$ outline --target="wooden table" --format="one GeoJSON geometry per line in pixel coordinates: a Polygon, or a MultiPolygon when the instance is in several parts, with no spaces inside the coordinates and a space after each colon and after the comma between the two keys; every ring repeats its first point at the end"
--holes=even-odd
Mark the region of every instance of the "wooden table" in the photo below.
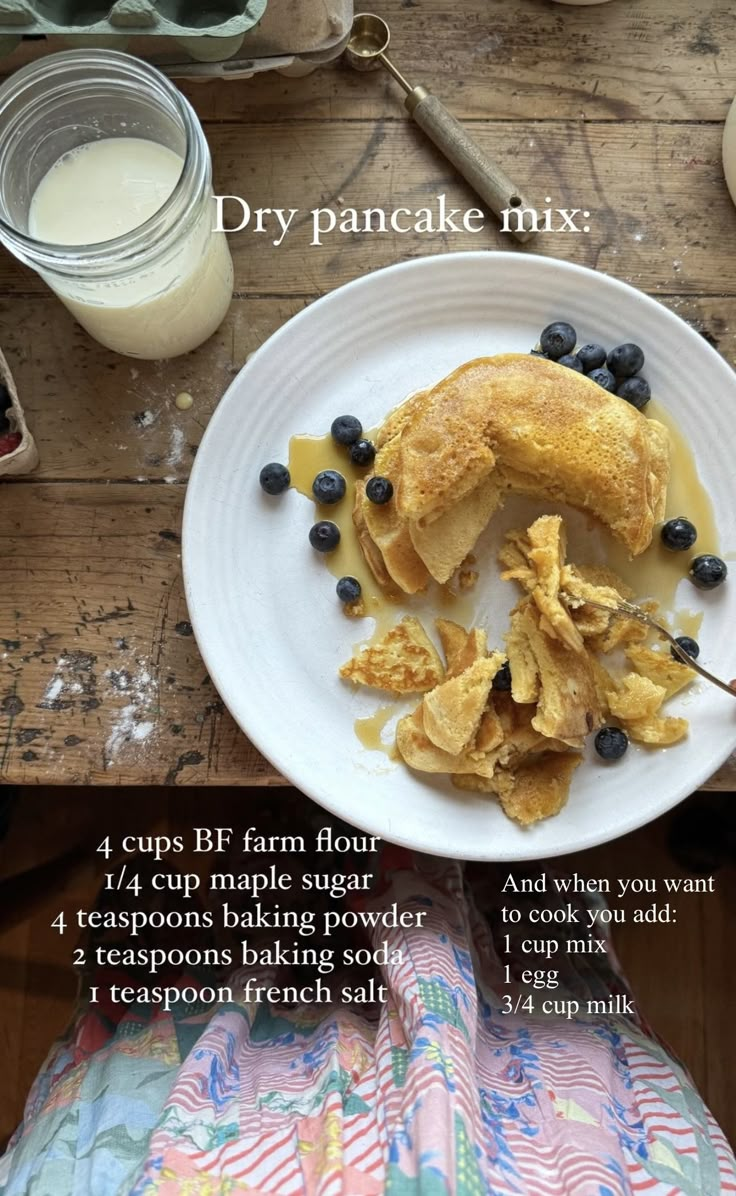
{"type": "MultiPolygon", "coordinates": [[[[3,253],[0,257],[0,344],[7,354],[41,452],[41,466],[32,478],[0,484],[0,777],[4,783],[271,784],[279,779],[224,710],[197,652],[182,592],[180,522],[187,477],[204,428],[222,393],[250,353],[289,317],[326,291],[379,266],[427,253],[512,246],[491,227],[481,234],[340,236],[313,248],[304,223],[276,251],[264,237],[242,233],[232,238],[237,290],[228,318],[207,346],[170,363],[139,363],[107,353],[87,337],[37,277],[3,253]],[[195,396],[192,410],[180,413],[173,400],[183,390],[195,396]]],[[[409,77],[437,91],[532,198],[551,196],[553,208],[589,208],[589,234],[544,234],[533,249],[608,271],[654,295],[689,321],[732,362],[736,354],[736,216],[721,175],[721,126],[736,89],[736,33],[726,0],[616,0],[600,7],[567,7],[541,0],[382,0],[381,13],[391,22],[395,59],[409,77]]],[[[385,74],[357,75],[336,64],[300,81],[265,75],[248,82],[194,84],[185,88],[203,119],[214,159],[217,191],[242,195],[255,207],[417,207],[444,191],[454,206],[473,207],[474,197],[404,115],[396,86],[385,74]]],[[[735,758],[710,783],[729,789],[736,783],[735,758]]]]}

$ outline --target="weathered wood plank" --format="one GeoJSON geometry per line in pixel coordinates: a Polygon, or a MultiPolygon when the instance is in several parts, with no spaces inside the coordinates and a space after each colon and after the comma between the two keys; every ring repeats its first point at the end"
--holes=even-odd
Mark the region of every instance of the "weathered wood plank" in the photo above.
{"type": "MultiPolygon", "coordinates": [[[[523,249],[578,262],[628,278],[645,290],[697,294],[736,293],[736,213],[722,177],[719,127],[627,123],[619,126],[579,123],[482,123],[475,129],[480,145],[503,163],[516,182],[542,210],[549,195],[551,207],[588,211],[590,218],[576,217],[579,228],[588,225],[590,233],[542,233],[523,249]]],[[[299,213],[278,249],[272,243],[280,236],[274,219],[271,234],[245,230],[231,235],[237,290],[244,294],[302,295],[324,292],[366,271],[422,254],[468,249],[515,248],[515,242],[491,218],[480,232],[331,232],[320,245],[313,245],[311,210],[330,207],[337,213],[345,208],[421,209],[446,193],[449,206],[463,210],[477,206],[477,199],[414,125],[379,122],[362,123],[309,122],[268,126],[211,127],[209,131],[218,192],[241,196],[254,208],[298,208],[299,213]]],[[[4,253],[0,259],[0,290],[8,294],[41,293],[44,283],[4,253]]],[[[227,213],[231,225],[241,212],[227,213]]]]}
{"type": "MultiPolygon", "coordinates": [[[[381,15],[391,23],[392,56],[408,78],[435,91],[461,117],[503,119],[583,118],[617,122],[625,119],[722,120],[736,90],[736,64],[732,56],[733,13],[725,0],[668,0],[650,0],[591,7],[567,7],[531,0],[493,0],[451,5],[442,0],[382,0],[381,15]]],[[[184,89],[206,119],[256,122],[284,117],[368,118],[400,113],[401,93],[385,74],[357,75],[338,63],[299,80],[271,74],[244,81],[185,83],[184,89]]],[[[43,43],[25,43],[2,64],[3,72],[43,52],[43,43]]],[[[131,52],[147,52],[144,38],[130,45],[131,52]]]]}
{"type": "MultiPolygon", "coordinates": [[[[200,439],[217,402],[248,356],[280,326],[309,302],[307,298],[235,299],[222,329],[197,352],[168,363],[135,362],[106,351],[89,338],[51,294],[0,301],[0,343],[11,365],[42,460],[32,480],[91,481],[186,480],[200,439]],[[178,411],[173,400],[180,391],[190,391],[195,401],[189,412],[178,411]],[[28,338],[27,329],[34,328],[33,339],[28,338]]],[[[701,331],[731,363],[736,363],[736,298],[667,296],[661,300],[701,331]]],[[[6,491],[0,483],[0,513],[4,507],[6,491]]],[[[148,503],[153,504],[159,491],[148,490],[148,503]]]]}
{"type": "Polygon", "coordinates": [[[36,483],[5,487],[0,552],[3,562],[0,598],[0,778],[21,783],[173,783],[228,779],[230,783],[269,783],[275,774],[232,724],[210,682],[196,648],[183,597],[180,572],[180,521],[183,486],[59,485],[36,483]]]}
{"type": "MultiPolygon", "coordinates": [[[[27,416],[39,446],[41,464],[33,479],[142,481],[149,480],[184,481],[188,477],[194,454],[217,402],[250,353],[307,303],[306,299],[235,300],[226,321],[208,343],[196,352],[170,362],[136,362],[104,350],[77,325],[63,306],[51,294],[0,302],[0,342],[8,356],[27,416]],[[189,392],[195,401],[189,411],[178,411],[174,400],[179,392],[189,392]]],[[[150,505],[157,501],[157,491],[147,492],[150,505]]],[[[4,491],[0,490],[0,512],[4,505],[4,491]]]]}

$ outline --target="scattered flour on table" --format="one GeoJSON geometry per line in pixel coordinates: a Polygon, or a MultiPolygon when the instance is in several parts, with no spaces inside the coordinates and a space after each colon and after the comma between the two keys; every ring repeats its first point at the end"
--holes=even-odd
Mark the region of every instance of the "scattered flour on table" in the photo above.
{"type": "Polygon", "coordinates": [[[80,694],[84,692],[84,686],[80,678],[73,671],[76,667],[76,660],[63,654],[59,658],[55,671],[45,690],[41,704],[46,705],[66,697],[80,694]]]}
{"type": "Polygon", "coordinates": [[[115,712],[106,744],[105,756],[111,764],[121,752],[126,750],[127,745],[143,745],[151,737],[156,728],[156,723],[151,717],[156,700],[156,683],[145,662],[137,661],[135,671],[107,669],[105,675],[114,693],[122,693],[125,698],[125,704],[115,712]]]}
{"type": "Polygon", "coordinates": [[[185,434],[184,429],[180,426],[175,424],[171,427],[169,448],[166,459],[167,464],[172,465],[177,465],[181,464],[185,443],[185,434]]]}

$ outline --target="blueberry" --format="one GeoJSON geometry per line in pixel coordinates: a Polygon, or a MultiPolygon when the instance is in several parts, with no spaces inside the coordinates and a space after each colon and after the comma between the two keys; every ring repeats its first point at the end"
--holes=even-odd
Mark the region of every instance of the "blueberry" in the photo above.
{"type": "Polygon", "coordinates": [[[317,502],[328,505],[335,504],[344,497],[346,490],[346,483],[344,477],[338,472],[334,470],[323,470],[315,478],[312,485],[313,494],[317,502]]]}
{"type": "Polygon", "coordinates": [[[390,480],[384,477],[378,476],[374,476],[366,483],[366,495],[369,500],[375,504],[379,505],[383,505],[389,502],[393,496],[394,491],[393,486],[390,480]]]}
{"type": "Polygon", "coordinates": [[[683,551],[689,549],[695,542],[697,538],[697,530],[690,520],[684,517],[677,517],[669,520],[662,526],[660,535],[663,545],[671,551],[683,551]]]}
{"type": "Polygon", "coordinates": [[[329,552],[334,550],[338,545],[340,541],[340,530],[336,524],[330,521],[323,520],[318,522],[311,527],[309,534],[309,541],[313,548],[320,552],[329,552]]]}
{"type": "Polygon", "coordinates": [[[277,495],[286,490],[290,485],[290,473],[286,466],[275,461],[264,466],[260,471],[259,480],[262,488],[268,495],[277,495]]]}
{"type": "Polygon", "coordinates": [[[344,576],[338,580],[336,587],[337,596],[344,604],[351,604],[357,602],[361,596],[361,586],[359,581],[355,578],[351,576],[344,576]]]}
{"type": "Polygon", "coordinates": [[[609,392],[614,392],[616,388],[616,380],[613,374],[605,367],[600,367],[591,371],[588,375],[588,377],[609,392]]]}
{"type": "Polygon", "coordinates": [[[500,668],[493,678],[492,688],[497,691],[510,691],[512,684],[511,672],[509,663],[507,660],[500,668]]]}
{"type": "Polygon", "coordinates": [[[617,395],[639,410],[644,408],[651,398],[651,388],[646,379],[640,376],[635,376],[618,383],[616,390],[617,395]]]}
{"type": "Polygon", "coordinates": [[[352,445],[359,439],[362,433],[362,424],[356,417],[349,415],[343,415],[335,419],[331,426],[331,433],[334,440],[338,443],[344,445],[352,445]]]}
{"type": "Polygon", "coordinates": [[[624,343],[612,349],[608,355],[606,363],[608,367],[618,380],[630,378],[639,372],[643,366],[645,360],[644,353],[638,345],[631,343],[624,343]]]}
{"type": "MultiPolygon", "coordinates": [[[[693,659],[697,659],[699,655],[700,649],[698,644],[695,640],[688,636],[676,637],[676,643],[682,648],[685,653],[693,659]]],[[[681,661],[681,659],[677,654],[673,648],[671,648],[671,653],[674,659],[681,661]]]]}
{"type": "Polygon", "coordinates": [[[350,452],[350,458],[353,463],[360,466],[366,466],[371,464],[374,459],[376,451],[374,445],[369,441],[360,439],[351,445],[350,452]]]}
{"type": "Polygon", "coordinates": [[[593,343],[589,343],[578,349],[576,355],[582,366],[585,373],[589,373],[593,370],[604,366],[606,361],[606,350],[601,345],[593,343]]]}
{"type": "Polygon", "coordinates": [[[583,373],[583,367],[577,356],[573,354],[567,354],[558,359],[558,364],[574,370],[575,372],[583,373]]]}
{"type": "Polygon", "coordinates": [[[569,323],[557,321],[545,327],[541,334],[539,344],[543,353],[553,360],[557,360],[573,351],[577,340],[576,330],[569,323]]]}
{"type": "Polygon", "coordinates": [[[703,554],[692,559],[690,566],[689,575],[692,581],[698,588],[709,590],[720,586],[726,579],[728,570],[725,562],[720,558],[711,554],[703,554]]]}
{"type": "Polygon", "coordinates": [[[596,752],[603,760],[616,760],[621,758],[627,751],[629,744],[628,737],[624,731],[614,726],[607,726],[600,729],[595,736],[594,744],[596,752]]]}

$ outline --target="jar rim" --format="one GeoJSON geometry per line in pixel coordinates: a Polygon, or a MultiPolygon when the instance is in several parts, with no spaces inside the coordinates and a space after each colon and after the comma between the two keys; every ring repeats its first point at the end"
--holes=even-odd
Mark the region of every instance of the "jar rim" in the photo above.
{"type": "Polygon", "coordinates": [[[180,174],[170,194],[161,206],[144,221],[127,232],[103,241],[74,245],[40,240],[9,223],[0,212],[0,238],[23,260],[32,259],[31,264],[54,273],[69,274],[87,266],[94,277],[114,276],[136,265],[148,264],[168,249],[172,234],[198,212],[202,194],[208,194],[211,182],[211,167],[209,150],[197,116],[186,98],[164,73],[142,59],[116,50],[89,48],[62,51],[48,55],[17,70],[0,85],[0,123],[7,103],[22,98],[23,92],[46,77],[62,76],[66,69],[75,70],[84,67],[114,70],[120,80],[127,73],[134,80],[152,85],[161,92],[180,121],[185,138],[185,153],[180,174]],[[177,215],[175,225],[170,224],[172,215],[177,215]]]}

